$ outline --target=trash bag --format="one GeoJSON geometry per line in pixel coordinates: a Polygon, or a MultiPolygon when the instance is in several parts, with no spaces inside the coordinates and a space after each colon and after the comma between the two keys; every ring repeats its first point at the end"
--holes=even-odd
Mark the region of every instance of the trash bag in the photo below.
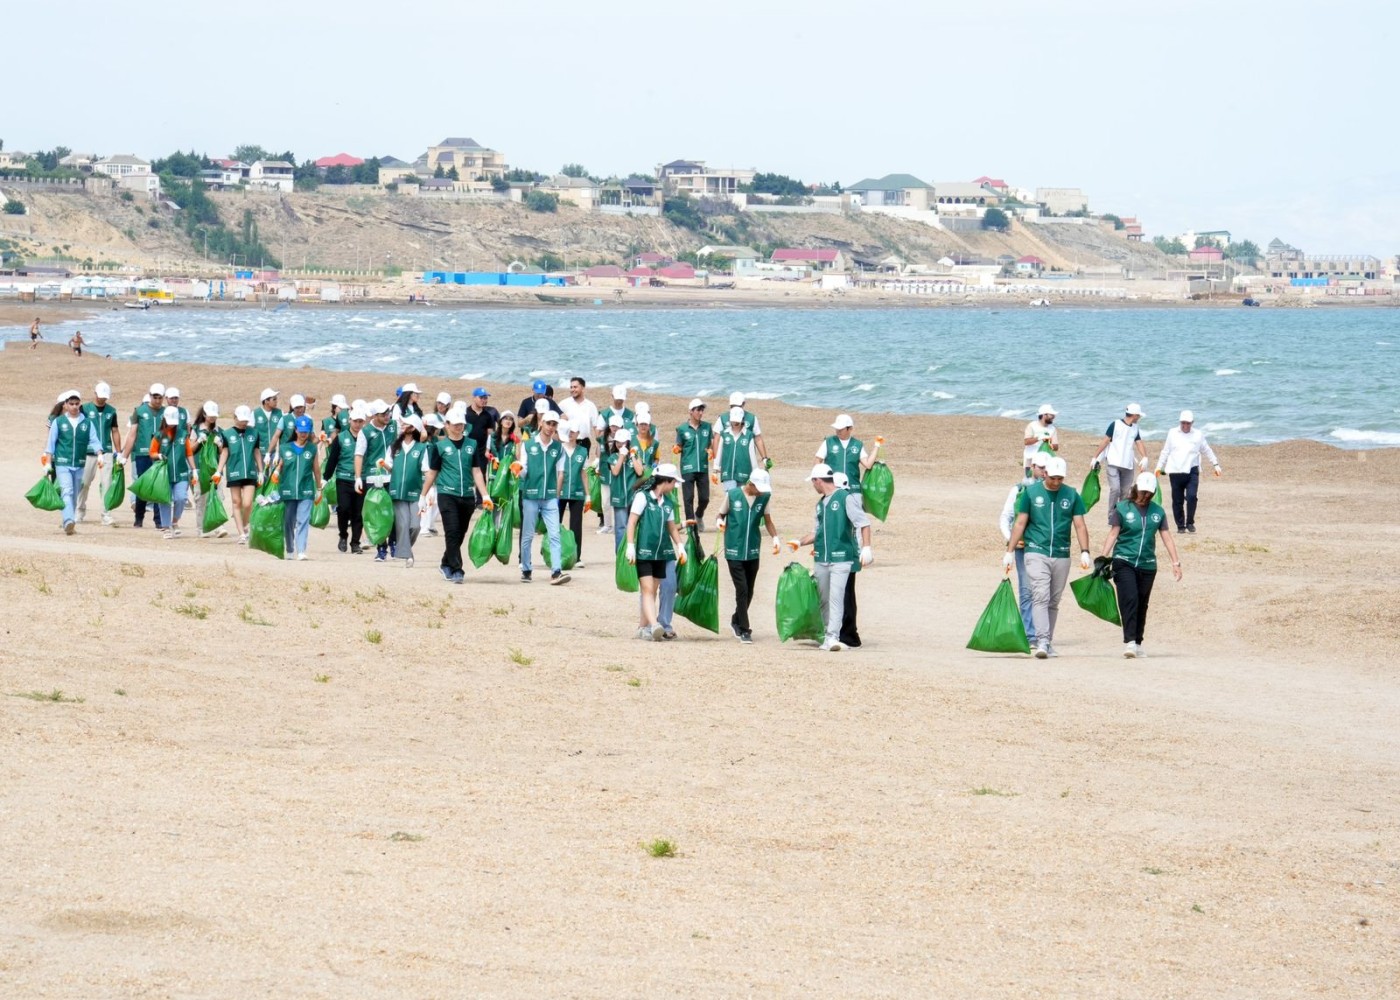
{"type": "Polygon", "coordinates": [[[699,544],[697,531],[690,529],[687,533],[685,548],[687,559],[686,564],[677,566],[677,596],[682,597],[688,595],[693,589],[698,579],[701,564],[704,559],[704,554],[699,544]]]}
{"type": "Polygon", "coordinates": [[[149,503],[166,504],[171,503],[171,487],[167,463],[164,459],[154,462],[132,485],[132,491],[139,499],[149,503]]]}
{"type": "MultiPolygon", "coordinates": [[[[576,564],[578,551],[577,541],[571,529],[561,528],[560,532],[561,546],[561,568],[566,571],[573,569],[576,564]]],[[[545,546],[547,550],[548,543],[546,538],[545,546]]]]}
{"type": "Polygon", "coordinates": [[[513,495],[509,500],[509,506],[511,521],[511,528],[516,531],[522,527],[522,507],[518,495],[513,495]]]}
{"type": "Polygon", "coordinates": [[[117,464],[114,468],[109,486],[104,497],[104,509],[109,512],[119,507],[123,502],[126,491],[125,464],[117,464]]]}
{"type": "Polygon", "coordinates": [[[1101,488],[1099,470],[1091,466],[1080,492],[1084,505],[1086,513],[1101,499],[1101,488]]]}
{"type": "Polygon", "coordinates": [[[719,624],[718,560],[714,554],[701,562],[691,591],[683,596],[678,596],[674,609],[675,614],[685,618],[694,624],[718,635],[719,624]]]}
{"type": "Polygon", "coordinates": [[[1160,479],[1159,477],[1152,502],[1159,506],[1163,506],[1163,494],[1160,479]]]}
{"type": "Polygon", "coordinates": [[[799,639],[818,641],[824,639],[824,628],[821,616],[819,591],[815,578],[807,569],[797,562],[790,562],[779,577],[775,604],[777,631],[780,641],[799,639]]]}
{"type": "Polygon", "coordinates": [[[498,508],[499,520],[495,525],[495,540],[494,555],[498,562],[504,565],[509,563],[512,544],[513,530],[510,523],[510,511],[498,508]]]}
{"type": "Polygon", "coordinates": [[[1092,573],[1074,580],[1070,584],[1076,601],[1080,607],[1096,617],[1115,625],[1121,625],[1115,588],[1102,576],[1096,573],[1092,573]]]}
{"type": "Polygon", "coordinates": [[[255,501],[254,508],[250,518],[248,548],[265,552],[280,559],[285,558],[283,525],[284,519],[282,501],[265,497],[255,501]]]}
{"type": "Polygon", "coordinates": [[[212,477],[217,470],[218,464],[218,450],[216,437],[211,434],[200,447],[196,459],[196,470],[200,493],[209,493],[212,477]]]}
{"type": "Polygon", "coordinates": [[[323,498],[329,507],[334,507],[338,505],[338,491],[337,480],[334,478],[323,479],[323,498]]]}
{"type": "Polygon", "coordinates": [[[585,469],[585,482],[588,492],[588,496],[593,511],[601,513],[603,508],[601,476],[595,468],[589,467],[585,469]]]}
{"type": "Polygon", "coordinates": [[[321,500],[313,504],[309,520],[310,527],[320,529],[326,528],[330,519],[330,505],[326,500],[323,492],[321,500]]]}
{"type": "Polygon", "coordinates": [[[1041,441],[1038,451],[1053,457],[1056,453],[1054,448],[1048,439],[1046,439],[1041,441]]]}
{"type": "Polygon", "coordinates": [[[876,462],[861,479],[861,490],[865,512],[883,522],[887,519],[890,505],[894,495],[894,481],[892,472],[884,462],[876,462]]]}
{"type": "Polygon", "coordinates": [[[374,486],[365,491],[362,518],[365,535],[371,545],[378,546],[386,542],[394,527],[393,501],[384,487],[374,486]]]}
{"type": "Polygon", "coordinates": [[[215,489],[206,494],[207,498],[203,520],[201,524],[201,530],[206,533],[215,531],[229,520],[229,516],[217,489],[215,489]]]}
{"type": "Polygon", "coordinates": [[[1018,602],[1009,579],[1004,578],[995,590],[994,594],[979,619],[965,648],[994,653],[1029,653],[1030,649],[1018,602]]]}
{"type": "Polygon", "coordinates": [[[513,459],[513,449],[507,448],[507,454],[501,457],[499,466],[495,469],[488,485],[488,495],[494,502],[501,503],[514,494],[519,480],[509,467],[513,459]]]}
{"type": "Polygon", "coordinates": [[[47,511],[57,511],[63,508],[64,504],[59,487],[46,473],[24,496],[35,509],[47,511]]]}
{"type": "Polygon", "coordinates": [[[272,475],[265,475],[262,485],[257,488],[255,492],[255,498],[268,497],[275,497],[280,501],[280,494],[275,489],[275,483],[272,475]]]}
{"type": "Polygon", "coordinates": [[[496,531],[493,513],[489,511],[483,511],[476,524],[470,531],[468,541],[468,556],[473,566],[479,569],[487,563],[493,554],[496,542],[496,531]]]}
{"type": "Polygon", "coordinates": [[[626,544],[617,548],[615,560],[615,586],[621,591],[628,593],[637,593],[640,588],[635,565],[628,562],[626,555],[626,544]]]}

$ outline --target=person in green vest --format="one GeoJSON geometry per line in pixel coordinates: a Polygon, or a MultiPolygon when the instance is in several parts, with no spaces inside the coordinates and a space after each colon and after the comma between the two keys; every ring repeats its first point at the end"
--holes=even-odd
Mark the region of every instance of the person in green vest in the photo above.
{"type": "Polygon", "coordinates": [[[420,533],[420,502],[431,467],[425,440],[426,433],[421,417],[411,413],[403,419],[399,436],[391,445],[384,461],[389,473],[388,492],[393,502],[395,543],[392,557],[404,559],[406,568],[412,568],[415,562],[412,549],[420,533]]]}
{"type": "Polygon", "coordinates": [[[729,424],[718,435],[714,463],[712,467],[712,482],[716,483],[726,495],[731,490],[747,482],[749,475],[760,463],[753,432],[745,423],[745,411],[737,407],[732,407],[728,415],[729,424]]]}
{"type": "Polygon", "coordinates": [[[582,442],[586,437],[588,429],[571,419],[561,423],[560,428],[562,451],[560,458],[561,477],[558,503],[561,525],[567,516],[568,528],[574,535],[576,547],[575,569],[584,569],[582,558],[582,534],[583,514],[591,509],[584,473],[588,465],[588,450],[582,442]]]}
{"type": "Polygon", "coordinates": [[[625,507],[625,497],[622,505],[612,503],[610,478],[605,470],[610,459],[607,454],[608,446],[617,430],[624,428],[635,434],[635,414],[626,404],[628,391],[626,386],[619,385],[612,388],[610,406],[600,411],[598,432],[599,458],[598,470],[602,478],[603,510],[598,512],[600,521],[599,534],[605,534],[610,530],[614,532],[616,540],[620,540],[626,526],[616,526],[615,514],[619,506],[625,507]]]}
{"type": "Polygon", "coordinates": [[[478,501],[490,517],[494,506],[487,493],[485,448],[478,450],[476,441],[466,434],[466,404],[458,403],[448,409],[445,419],[445,432],[428,445],[429,470],[424,490],[435,488],[444,534],[444,549],[440,569],[445,579],[454,584],[463,584],[465,577],[461,551],[478,501]]]}
{"type": "Polygon", "coordinates": [[[674,564],[684,565],[686,557],[668,494],[676,487],[680,474],[673,464],[665,463],[657,467],[650,479],[643,482],[632,497],[626,518],[625,552],[628,562],[635,565],[639,582],[639,638],[654,641],[661,641],[666,630],[659,620],[659,590],[668,571],[674,572],[674,564]]]}
{"type": "Polygon", "coordinates": [[[48,440],[40,462],[57,482],[64,504],[61,514],[61,526],[66,535],[75,534],[76,503],[89,451],[101,451],[97,424],[82,411],[80,393],[75,388],[59,394],[49,416],[48,440]]]}
{"type": "Polygon", "coordinates": [[[1165,511],[1152,500],[1158,487],[1156,477],[1150,472],[1142,472],[1138,476],[1129,499],[1120,502],[1115,508],[1108,536],[1104,544],[1102,558],[1110,558],[1124,639],[1124,657],[1132,659],[1144,656],[1142,647],[1149,600],[1157,572],[1156,541],[1160,537],[1171,557],[1174,579],[1179,582],[1182,578],[1181,560],[1169,529],[1165,511]]]}
{"type": "Polygon", "coordinates": [[[321,433],[320,442],[328,444],[337,433],[348,429],[349,423],[349,404],[343,394],[334,394],[330,401],[330,414],[321,420],[321,433]]]}
{"type": "Polygon", "coordinates": [[[643,465],[648,472],[659,464],[659,452],[660,444],[655,436],[649,407],[644,401],[636,406],[635,417],[634,444],[643,465]]]}
{"type": "Polygon", "coordinates": [[[825,463],[818,463],[808,476],[819,498],[816,508],[813,531],[798,541],[789,543],[794,550],[803,545],[814,545],[815,571],[821,603],[825,635],[820,648],[824,651],[841,652],[847,647],[839,640],[844,611],[845,590],[855,562],[868,567],[873,561],[870,521],[857,497],[835,485],[833,469],[825,463]]]}
{"type": "Polygon", "coordinates": [[[313,505],[321,500],[322,478],[317,456],[317,447],[313,438],[314,424],[309,416],[301,415],[294,424],[292,436],[281,444],[277,457],[277,482],[284,513],[284,550],[294,552],[297,560],[306,561],[309,541],[310,519],[313,505]]]}
{"type": "Polygon", "coordinates": [[[258,436],[259,450],[272,461],[276,454],[271,448],[273,438],[281,426],[283,413],[277,405],[279,396],[278,391],[272,388],[267,388],[262,391],[258,408],[254,412],[254,428],[258,436]]]}
{"type": "Polygon", "coordinates": [[[860,481],[864,473],[874,466],[880,447],[879,438],[873,452],[867,451],[863,442],[853,436],[854,423],[850,415],[842,413],[837,416],[831,426],[834,433],[826,438],[818,448],[815,456],[819,462],[825,462],[836,472],[845,474],[850,485],[849,492],[858,497],[862,494],[860,481]]]}
{"type": "Polygon", "coordinates": [[[562,478],[561,465],[562,447],[556,436],[560,413],[547,409],[538,415],[539,431],[520,446],[516,463],[512,467],[519,477],[522,508],[520,559],[522,582],[529,583],[532,578],[532,552],[536,519],[542,519],[545,525],[550,553],[551,585],[568,583],[571,575],[562,570],[562,542],[560,537],[558,500],[562,478]]]}
{"type": "MultiPolygon", "coordinates": [[[[95,386],[93,402],[82,404],[82,412],[96,427],[99,445],[98,451],[89,451],[85,464],[77,504],[77,522],[85,521],[89,491],[95,479],[98,483],[99,497],[105,497],[111,474],[117,464],[122,450],[120,433],[117,426],[118,413],[110,401],[111,389],[107,383],[101,381],[95,386]]],[[[111,514],[104,509],[100,521],[105,526],[112,526],[111,514]]]]}
{"type": "Polygon", "coordinates": [[[216,474],[227,486],[230,498],[229,512],[239,536],[239,544],[247,545],[250,519],[258,485],[263,475],[263,457],[258,444],[258,435],[252,424],[253,412],[246,404],[235,408],[233,425],[219,433],[220,459],[216,474]]]}
{"type": "Polygon", "coordinates": [[[181,428],[181,409],[168,404],[162,412],[162,419],[150,449],[152,460],[164,460],[171,489],[171,504],[156,504],[158,523],[164,524],[163,537],[168,540],[181,537],[180,520],[188,500],[188,489],[193,470],[193,440],[181,428]]]}
{"type": "Polygon", "coordinates": [[[617,430],[608,446],[606,461],[608,473],[604,485],[608,487],[607,500],[612,508],[616,550],[622,546],[627,530],[628,511],[634,490],[646,471],[632,445],[632,432],[625,427],[617,430]]]}
{"type": "Polygon", "coordinates": [[[735,592],[735,610],[731,620],[731,629],[741,643],[752,644],[752,631],[748,613],[760,564],[761,528],[766,527],[774,554],[781,552],[781,543],[769,509],[772,497],[770,476],[764,469],[753,471],[745,484],[728,492],[724,509],[716,519],[716,526],[723,536],[723,550],[735,592]]]}
{"type": "MultiPolygon", "coordinates": [[[[148,470],[152,462],[150,455],[150,446],[158,430],[165,401],[165,386],[160,383],[152,383],[146,399],[136,407],[128,419],[128,429],[122,452],[123,462],[132,462],[132,482],[148,470]]],[[[133,493],[134,528],[142,528],[147,507],[146,501],[136,498],[133,493]]],[[[156,529],[162,528],[158,512],[152,511],[156,529]]]]}
{"type": "Polygon", "coordinates": [[[1083,500],[1074,488],[1064,483],[1068,464],[1056,455],[1047,460],[1045,479],[1028,483],[1017,501],[1017,516],[1002,562],[1008,570],[1015,565],[1014,553],[1020,541],[1025,540],[1024,562],[1032,596],[1032,612],[1037,642],[1032,653],[1038,660],[1057,655],[1052,644],[1060,599],[1069,576],[1071,530],[1078,537],[1081,569],[1090,569],[1089,540],[1083,500]]]}
{"type": "Polygon", "coordinates": [[[711,457],[713,425],[704,420],[706,405],[699,397],[690,400],[688,420],[677,427],[673,452],[678,458],[682,481],[682,495],[686,520],[694,520],[698,531],[706,531],[704,519],[709,503],[710,483],[706,472],[711,457]]]}
{"type": "MultiPolygon", "coordinates": [[[[369,404],[368,413],[369,417],[356,438],[354,466],[355,479],[354,488],[357,493],[363,494],[367,483],[371,486],[386,486],[389,480],[386,458],[389,448],[398,435],[390,418],[390,408],[384,400],[376,399],[369,404]]],[[[386,543],[377,546],[376,561],[384,561],[388,558],[389,547],[386,543]]]]}
{"type": "Polygon", "coordinates": [[[289,403],[290,411],[283,415],[271,432],[271,439],[269,447],[272,453],[279,453],[281,443],[291,439],[295,433],[296,421],[303,416],[309,416],[306,398],[300,394],[293,394],[290,398],[289,403]]]}
{"type": "Polygon", "coordinates": [[[364,409],[352,406],[347,413],[346,427],[331,434],[323,467],[323,477],[335,479],[337,501],[336,506],[339,551],[359,555],[363,550],[361,544],[363,529],[362,513],[364,500],[363,493],[356,489],[355,474],[356,441],[366,422],[367,415],[364,409]]]}
{"type": "Polygon", "coordinates": [[[746,397],[744,393],[735,391],[730,394],[729,401],[730,409],[737,408],[744,412],[744,424],[753,436],[756,454],[763,464],[765,470],[772,470],[773,464],[766,449],[760,424],[756,416],[753,412],[746,409],[746,397]]]}
{"type": "MultiPolygon", "coordinates": [[[[218,426],[219,408],[215,401],[210,400],[205,402],[193,419],[191,426],[191,433],[193,450],[196,456],[209,440],[215,442],[214,449],[218,449],[218,443],[222,438],[221,432],[218,426]]],[[[200,490],[195,502],[198,537],[213,537],[222,538],[228,536],[228,529],[221,525],[207,536],[203,530],[203,525],[209,497],[219,492],[221,480],[216,471],[210,478],[210,486],[208,491],[200,490]]],[[[192,483],[199,483],[196,464],[196,475],[192,477],[192,483]]]]}

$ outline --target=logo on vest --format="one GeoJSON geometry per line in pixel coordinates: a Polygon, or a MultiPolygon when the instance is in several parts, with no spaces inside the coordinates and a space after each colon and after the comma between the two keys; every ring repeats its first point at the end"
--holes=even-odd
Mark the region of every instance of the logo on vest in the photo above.
{"type": "Polygon", "coordinates": [[[1063,509],[1069,509],[1071,505],[1069,499],[1064,499],[1059,501],[1059,506],[1063,509]]]}
{"type": "Polygon", "coordinates": [[[1043,507],[1045,504],[1045,498],[1041,496],[1036,496],[1033,501],[1035,506],[1039,507],[1043,507]]]}

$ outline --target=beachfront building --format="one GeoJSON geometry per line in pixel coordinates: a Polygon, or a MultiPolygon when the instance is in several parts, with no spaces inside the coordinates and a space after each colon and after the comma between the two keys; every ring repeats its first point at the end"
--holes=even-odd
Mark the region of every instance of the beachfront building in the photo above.
{"type": "Polygon", "coordinates": [[[248,179],[248,187],[290,193],[294,188],[294,164],[287,161],[275,160],[259,160],[250,165],[248,179]]]}
{"type": "Polygon", "coordinates": [[[742,186],[752,184],[757,172],[753,169],[727,168],[708,168],[704,161],[677,160],[656,167],[658,182],[666,193],[690,195],[696,197],[726,198],[737,194],[742,186]]]}
{"type": "Polygon", "coordinates": [[[153,199],[160,196],[160,181],[158,176],[152,173],[150,163],[133,155],[127,154],[118,154],[99,160],[93,164],[93,171],[110,177],[115,186],[123,190],[142,193],[153,199]]]}
{"type": "Polygon", "coordinates": [[[8,151],[0,150],[0,169],[8,169],[21,168],[29,158],[29,154],[18,151],[8,151]]]}
{"type": "Polygon", "coordinates": [[[484,185],[489,188],[492,178],[503,177],[507,170],[504,154],[485,147],[468,137],[447,137],[439,143],[428,148],[425,155],[427,172],[435,177],[439,168],[445,176],[455,170],[459,181],[468,187],[484,185]]]}
{"type": "Polygon", "coordinates": [[[780,248],[774,250],[770,258],[771,263],[790,267],[797,266],[806,267],[814,271],[837,271],[844,272],[849,270],[849,262],[840,250],[832,248],[780,248]]]}
{"type": "Polygon", "coordinates": [[[1014,263],[1014,270],[1021,275],[1038,275],[1045,270],[1046,264],[1040,257],[1028,255],[1016,259],[1014,263]]]}
{"type": "Polygon", "coordinates": [[[1307,253],[1276,238],[1268,244],[1265,254],[1265,270],[1272,278],[1285,279],[1298,283],[1326,284],[1377,280],[1381,275],[1381,260],[1375,256],[1364,254],[1317,254],[1307,253]]]}
{"type": "Polygon", "coordinates": [[[1038,204],[1050,215],[1063,215],[1071,212],[1088,211],[1088,198],[1079,188],[1061,188],[1039,187],[1035,189],[1034,201],[1038,204]]]}
{"type": "Polygon", "coordinates": [[[73,152],[59,159],[58,166],[91,174],[94,165],[98,158],[95,153],[85,152],[73,152]]]}
{"type": "Polygon", "coordinates": [[[860,206],[873,208],[888,207],[910,208],[918,210],[928,210],[932,200],[932,186],[910,174],[904,173],[893,173],[880,178],[867,178],[847,186],[846,191],[854,198],[859,198],[860,206]]]}

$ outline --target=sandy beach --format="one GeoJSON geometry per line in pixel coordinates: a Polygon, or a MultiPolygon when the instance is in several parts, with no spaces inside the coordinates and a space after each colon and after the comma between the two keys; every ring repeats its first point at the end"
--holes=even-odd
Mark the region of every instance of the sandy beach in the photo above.
{"type": "MultiPolygon", "coordinates": [[[[875,530],[875,564],[858,578],[864,648],[835,656],[773,637],[773,592],[785,559],[763,556],[751,647],[678,621],[677,643],[635,641],[635,598],[613,588],[609,539],[586,533],[582,568],[567,587],[522,586],[515,568],[491,563],[454,588],[435,572],[442,540],[422,538],[414,570],[336,553],[334,532],[313,532],[309,563],[281,562],[226,540],[163,539],[119,509],[115,529],[89,521],[71,538],[22,498],[39,474],[45,416],[57,390],[108,380],[123,421],[151,381],[178,384],[191,411],[211,397],[228,413],[266,386],[318,396],[387,397],[403,378],[461,394],[466,384],[427,377],[118,362],[14,343],[0,351],[4,638],[1,654],[0,993],[15,997],[1233,997],[1389,997],[1400,994],[1400,576],[1390,556],[1400,532],[1389,505],[1400,482],[1400,450],[1345,451],[1310,442],[1218,450],[1227,476],[1203,482],[1198,535],[1180,536],[1185,580],[1158,577],[1143,660],[1123,661],[1120,631],[1075,608],[1067,590],[1052,661],[974,653],[963,646],[1001,576],[997,515],[1020,466],[1020,421],[858,414],[857,437],[884,436],[898,488],[889,522],[875,530]],[[671,839],[677,856],[654,859],[642,845],[671,839]]],[[[785,538],[805,532],[814,498],[805,478],[833,412],[755,403],[775,464],[774,516],[785,538]]],[[[1093,441],[1063,433],[1072,484],[1083,480],[1093,441]]],[[[681,421],[683,401],[651,398],[663,429],[681,421]]],[[[1088,516],[1094,555],[1107,531],[1103,505],[1088,516]]],[[[498,404],[513,407],[526,387],[493,386],[498,404]]],[[[721,623],[733,593],[721,566],[721,623]]]]}

